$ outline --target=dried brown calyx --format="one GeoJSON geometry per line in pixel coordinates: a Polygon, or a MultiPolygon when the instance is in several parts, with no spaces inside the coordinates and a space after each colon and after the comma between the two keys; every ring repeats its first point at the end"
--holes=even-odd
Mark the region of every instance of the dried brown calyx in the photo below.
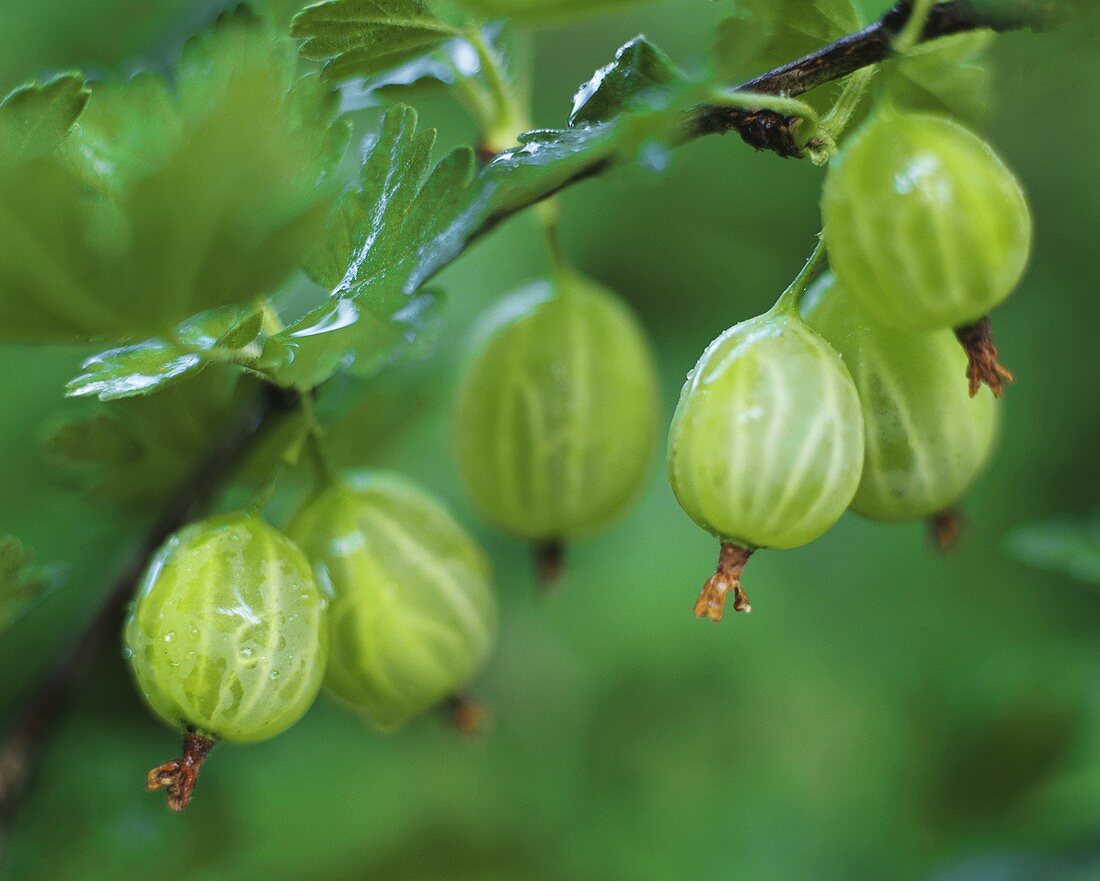
{"type": "Polygon", "coordinates": [[[188,733],[184,737],[182,758],[168,762],[150,771],[147,778],[147,788],[151,793],[165,788],[168,798],[168,805],[171,810],[178,812],[183,810],[190,801],[198,776],[205,758],[214,745],[214,741],[193,733],[188,733]]]}
{"type": "Polygon", "coordinates": [[[457,731],[464,735],[477,735],[485,733],[491,725],[491,715],[483,703],[471,695],[454,694],[446,700],[445,705],[451,723],[457,731]]]}
{"type": "Polygon", "coordinates": [[[964,522],[961,512],[957,509],[952,508],[933,515],[928,522],[930,538],[934,547],[942,553],[949,553],[957,550],[963,530],[964,522]]]}
{"type": "Polygon", "coordinates": [[[744,567],[753,551],[737,545],[728,543],[721,546],[719,561],[715,574],[707,581],[694,606],[694,616],[717,622],[722,620],[728,595],[733,594],[733,611],[751,613],[750,601],[740,582],[744,567]]]}
{"type": "Polygon", "coordinates": [[[968,359],[967,375],[969,382],[970,397],[975,397],[983,383],[990,388],[995,397],[1000,398],[1004,392],[1004,386],[1014,381],[1013,374],[998,362],[999,352],[992,339],[990,318],[986,316],[975,323],[961,326],[955,329],[956,336],[966,352],[968,359]]]}
{"type": "Polygon", "coordinates": [[[533,552],[535,571],[535,578],[539,588],[546,592],[551,592],[557,587],[565,573],[565,544],[559,540],[548,540],[535,545],[533,552]]]}

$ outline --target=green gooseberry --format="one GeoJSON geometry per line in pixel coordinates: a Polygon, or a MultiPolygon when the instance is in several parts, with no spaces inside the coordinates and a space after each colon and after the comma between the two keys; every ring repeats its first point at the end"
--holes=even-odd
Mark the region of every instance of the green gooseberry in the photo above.
{"type": "Polygon", "coordinates": [[[830,264],[840,282],[875,321],[902,331],[965,327],[979,320],[1005,299],[1020,280],[1029,255],[1032,231],[1029,209],[1018,181],[986,142],[956,122],[944,117],[888,111],[879,113],[850,139],[833,162],[825,183],[822,206],[830,264]]]}
{"type": "Polygon", "coordinates": [[[440,504],[400,476],[377,473],[358,473],[331,485],[305,503],[288,529],[310,557],[320,580],[332,593],[330,624],[331,646],[325,680],[326,690],[382,730],[392,730],[455,693],[479,671],[489,654],[496,631],[496,608],[489,561],[476,543],[440,504]]]}
{"type": "Polygon", "coordinates": [[[996,439],[998,419],[996,400],[989,392],[971,398],[958,378],[965,371],[967,359],[950,329],[908,333],[884,327],[869,317],[829,273],[819,279],[802,304],[805,320],[842,355],[859,392],[863,408],[866,453],[862,478],[851,506],[854,511],[872,519],[887,521],[920,520],[940,513],[959,502],[988,461],[996,439]]]}
{"type": "Polygon", "coordinates": [[[574,272],[563,270],[551,281],[541,281],[505,299],[488,321],[486,337],[465,372],[458,395],[456,418],[457,458],[462,477],[478,506],[494,524],[515,535],[541,543],[556,543],[598,530],[623,513],[641,489],[650,466],[657,432],[658,392],[654,362],[644,332],[633,312],[612,292],[574,272]]]}
{"type": "Polygon", "coordinates": [[[252,742],[270,738],[294,724],[309,709],[320,689],[327,653],[326,598],[317,585],[306,557],[291,540],[252,512],[217,516],[188,526],[170,537],[154,556],[143,576],[125,628],[125,652],[139,690],[152,711],[169,725],[187,732],[184,761],[169,763],[150,773],[150,788],[168,787],[170,806],[178,810],[186,805],[203,757],[215,741],[252,742]]]}
{"type": "Polygon", "coordinates": [[[719,567],[696,603],[696,614],[720,621],[727,593],[733,591],[736,611],[748,611],[748,603],[740,584],[741,570],[754,548],[793,548],[810,542],[830,528],[849,505],[859,483],[864,449],[859,395],[839,355],[792,310],[777,307],[768,313],[733,326],[712,342],[688,376],[672,422],[668,445],[670,483],[683,510],[699,525],[718,537],[723,546],[719,567]]]}

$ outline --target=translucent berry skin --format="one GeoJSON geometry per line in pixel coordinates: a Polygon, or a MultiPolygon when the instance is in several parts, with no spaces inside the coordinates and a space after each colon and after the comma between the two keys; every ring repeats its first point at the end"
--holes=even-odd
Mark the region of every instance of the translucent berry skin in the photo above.
{"type": "Polygon", "coordinates": [[[999,413],[996,400],[988,391],[972,399],[962,378],[968,362],[952,331],[900,332],[882,326],[866,315],[830,274],[820,277],[803,302],[803,316],[842,356],[857,387],[863,407],[866,452],[862,478],[851,508],[866,517],[886,521],[921,520],[946,510],[961,500],[989,459],[996,440],[999,413]]]}
{"type": "Polygon", "coordinates": [[[382,730],[393,730],[463,687],[485,662],[495,638],[496,612],[489,561],[475,542],[440,504],[399,476],[363,472],[350,477],[309,500],[293,520],[289,530],[314,563],[320,582],[328,585],[333,597],[330,618],[331,649],[325,680],[325,689],[382,730]]]}
{"type": "Polygon", "coordinates": [[[694,521],[726,542],[750,549],[760,547],[787,548],[803,545],[827,531],[848,507],[859,483],[863,456],[863,433],[858,393],[838,354],[796,316],[783,313],[760,316],[728,329],[710,345],[688,377],[672,422],[669,440],[669,470],[672,487],[681,506],[694,521]]]}
{"type": "Polygon", "coordinates": [[[156,554],[143,578],[125,630],[127,653],[138,688],[153,711],[169,725],[216,740],[248,742],[270,738],[291,726],[309,709],[320,689],[327,654],[326,599],[316,583],[306,556],[290,539],[253,514],[235,513],[195,523],[172,536],[156,554]]]}
{"type": "Polygon", "coordinates": [[[635,316],[615,294],[578,275],[570,274],[551,283],[541,282],[504,300],[491,322],[488,337],[466,372],[458,396],[456,423],[457,459],[463,479],[483,514],[502,529],[531,540],[567,540],[598,529],[622,514],[646,480],[657,438],[658,383],[648,343],[635,316]]]}
{"type": "Polygon", "coordinates": [[[903,330],[927,330],[967,325],[981,318],[1006,298],[1021,278],[1029,255],[1032,230],[1029,209],[1017,179],[982,139],[952,120],[933,116],[884,113],[871,120],[843,149],[831,167],[825,183],[822,206],[830,264],[838,279],[870,316],[883,325],[903,330]]]}

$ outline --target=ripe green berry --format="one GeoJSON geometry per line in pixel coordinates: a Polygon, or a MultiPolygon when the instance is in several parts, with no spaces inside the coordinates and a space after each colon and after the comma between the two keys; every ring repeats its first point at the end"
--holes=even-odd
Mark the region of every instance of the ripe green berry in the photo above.
{"type": "Polygon", "coordinates": [[[803,316],[842,355],[859,392],[863,409],[866,452],[862,478],[851,509],[872,519],[890,521],[919,520],[941,513],[961,500],[989,458],[995,440],[997,424],[996,401],[991,393],[971,398],[959,377],[965,371],[967,359],[950,330],[943,329],[920,333],[898,332],[882,326],[865,314],[831,274],[820,277],[803,304],[803,316]]]}
{"type": "Polygon", "coordinates": [[[139,689],[152,711],[168,724],[188,732],[186,758],[150,772],[150,788],[167,787],[173,809],[185,807],[203,754],[218,740],[249,742],[270,738],[291,726],[308,710],[320,688],[327,650],[326,599],[315,582],[308,560],[293,542],[252,513],[233,513],[192,524],[169,538],[152,560],[143,577],[125,629],[126,654],[139,689]]]}
{"type": "Polygon", "coordinates": [[[291,523],[290,532],[309,555],[323,584],[328,584],[333,596],[330,617],[331,647],[325,681],[326,689],[381,729],[395,729],[464,686],[485,662],[495,636],[496,612],[488,560],[474,541],[440,504],[400,477],[382,474],[359,474],[331,486],[307,502],[291,523]]]}
{"type": "Polygon", "coordinates": [[[456,428],[457,455],[461,473],[478,506],[493,523],[519,536],[541,542],[563,541],[598,529],[621,514],[640,489],[648,472],[656,434],[658,397],[655,367],[644,333],[633,313],[611,292],[574,273],[564,271],[552,282],[540,282],[504,300],[495,316],[487,340],[466,371],[458,397],[456,428]]]}
{"type": "Polygon", "coordinates": [[[855,135],[836,158],[826,180],[822,205],[830,264],[841,283],[875,321],[900,330],[923,330],[970,325],[1004,300],[1019,281],[1028,258],[1031,239],[1031,220],[1025,197],[1013,174],[985,142],[951,119],[931,116],[888,112],[877,116],[855,135]]]}
{"type": "Polygon", "coordinates": [[[777,309],[727,330],[708,347],[684,384],[669,436],[669,472],[673,490],[685,513],[724,543],[722,563],[697,604],[696,613],[720,620],[726,592],[734,590],[737,610],[748,606],[739,584],[740,569],[749,553],[735,554],[729,549],[788,548],[804,545],[829,529],[848,506],[858,486],[863,459],[863,433],[858,393],[839,355],[795,314],[777,309]]]}

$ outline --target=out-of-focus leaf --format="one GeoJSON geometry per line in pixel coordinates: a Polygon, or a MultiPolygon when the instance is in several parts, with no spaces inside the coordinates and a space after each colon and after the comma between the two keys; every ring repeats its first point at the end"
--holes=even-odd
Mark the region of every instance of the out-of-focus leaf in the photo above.
{"type": "Polygon", "coordinates": [[[16,90],[6,97],[0,107],[0,141],[9,152],[8,161],[25,161],[49,155],[57,148],[84,110],[90,94],[79,74],[63,74],[41,85],[31,84],[16,90]]]}
{"type": "Polygon", "coordinates": [[[45,568],[33,564],[33,556],[18,539],[12,536],[0,536],[0,634],[8,628],[35,604],[57,587],[61,581],[58,569],[45,568]]]}
{"type": "MultiPolygon", "coordinates": [[[[332,198],[325,179],[345,147],[347,127],[334,123],[336,97],[315,78],[297,79],[293,46],[245,11],[223,16],[215,30],[187,44],[171,88],[161,77],[145,73],[127,82],[96,83],[88,108],[54,152],[27,160],[12,148],[29,124],[0,127],[0,272],[0,341],[32,341],[106,339],[118,341],[161,335],[182,320],[203,310],[266,296],[297,268],[302,254],[314,244],[332,198]]],[[[50,87],[37,90],[41,119],[36,131],[56,133],[80,103],[75,84],[65,80],[51,101],[41,97],[50,87]]],[[[0,115],[26,108],[26,93],[16,92],[0,115]]],[[[36,137],[36,143],[47,145],[51,137],[36,137]]]]}
{"type": "Polygon", "coordinates": [[[80,489],[131,508],[157,504],[194,470],[235,414],[243,395],[255,394],[252,382],[238,383],[238,376],[224,369],[210,369],[186,383],[170,384],[157,394],[93,405],[84,415],[62,421],[49,431],[45,441],[45,455],[62,479],[80,489]]]}
{"type": "Polygon", "coordinates": [[[956,35],[918,45],[908,54],[897,61],[886,80],[886,92],[895,104],[908,109],[950,115],[972,125],[981,124],[988,115],[991,86],[991,73],[982,58],[995,36],[989,30],[956,35]]]}
{"type": "Polygon", "coordinates": [[[1021,527],[1008,534],[1005,539],[1005,548],[1016,558],[1035,567],[1062,573],[1087,583],[1100,584],[1100,514],[1089,521],[1068,521],[1037,524],[1021,527]]]}
{"type": "Polygon", "coordinates": [[[859,28],[859,16],[851,0],[737,0],[737,15],[720,23],[714,51],[715,62],[719,75],[730,82],[763,72],[776,66],[809,53],[834,40],[859,28]]]}
{"type": "Polygon", "coordinates": [[[195,374],[209,364],[233,362],[245,367],[255,363],[261,352],[260,338],[263,322],[262,312],[233,306],[215,310],[184,322],[172,340],[154,339],[97,354],[82,363],[83,372],[67,384],[66,394],[71,397],[96,397],[104,401],[149,394],[163,389],[166,385],[195,374]]]}
{"type": "Polygon", "coordinates": [[[306,58],[325,62],[324,77],[331,79],[373,75],[430,52],[455,35],[456,30],[431,12],[422,0],[326,0],[308,7],[296,16],[291,27],[292,36],[306,40],[300,51],[306,58]]]}
{"type": "Polygon", "coordinates": [[[463,0],[463,4],[487,17],[497,17],[523,24],[544,24],[561,21],[591,18],[642,4],[648,0],[463,0]]]}
{"type": "Polygon", "coordinates": [[[665,103],[676,87],[683,84],[685,77],[664,52],[643,37],[637,37],[620,48],[613,62],[600,70],[575,95],[570,121],[571,126],[582,124],[589,125],[607,121],[625,110],[633,109],[648,103],[665,103]]]}

